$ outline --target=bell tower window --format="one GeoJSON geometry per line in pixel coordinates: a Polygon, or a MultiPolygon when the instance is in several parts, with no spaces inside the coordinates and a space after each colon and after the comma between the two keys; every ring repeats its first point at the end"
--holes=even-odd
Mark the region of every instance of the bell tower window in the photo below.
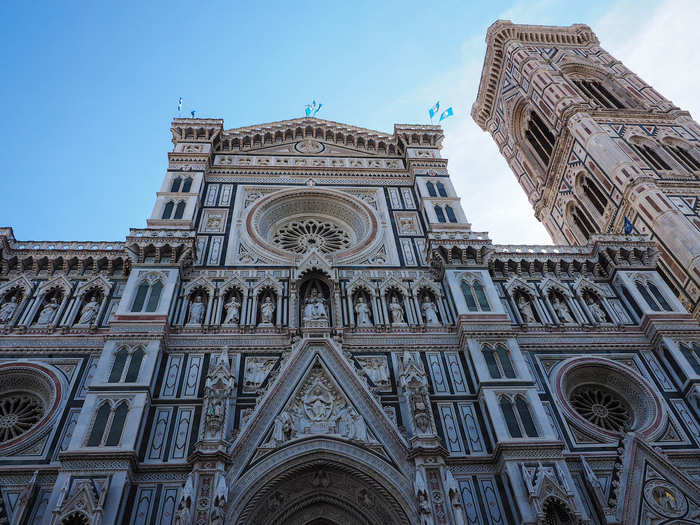
{"type": "Polygon", "coordinates": [[[525,136],[530,144],[542,161],[545,167],[549,165],[555,141],[555,137],[546,125],[535,111],[531,111],[527,129],[525,132],[525,136]]]}
{"type": "Polygon", "coordinates": [[[671,168],[665,161],[653,148],[646,144],[633,144],[634,148],[641,157],[646,161],[648,165],[657,170],[671,170],[671,168]]]}
{"type": "Polygon", "coordinates": [[[574,84],[578,87],[581,92],[601,106],[610,109],[624,109],[625,106],[599,81],[583,80],[574,80],[574,84]]]}
{"type": "Polygon", "coordinates": [[[700,170],[700,163],[688,150],[681,146],[677,145],[665,145],[664,148],[671,156],[690,171],[696,171],[700,170]]]}
{"type": "Polygon", "coordinates": [[[447,222],[446,221],[444,213],[441,207],[436,205],[435,207],[434,205],[434,209],[438,222],[443,223],[447,222]]]}
{"type": "Polygon", "coordinates": [[[572,218],[574,223],[587,241],[591,236],[592,234],[596,232],[596,230],[587,216],[577,205],[572,212],[572,218]]]}

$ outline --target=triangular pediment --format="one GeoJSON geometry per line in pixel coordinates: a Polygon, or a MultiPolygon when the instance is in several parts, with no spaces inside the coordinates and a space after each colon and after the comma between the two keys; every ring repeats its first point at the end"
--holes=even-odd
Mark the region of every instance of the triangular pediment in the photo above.
{"type": "Polygon", "coordinates": [[[367,383],[359,377],[355,368],[343,355],[342,351],[331,339],[303,340],[281,364],[280,371],[264,393],[261,401],[238,435],[231,452],[233,458],[232,473],[241,473],[274,452],[314,438],[341,441],[367,450],[401,472],[411,472],[408,460],[408,444],[368,389],[367,383]]]}

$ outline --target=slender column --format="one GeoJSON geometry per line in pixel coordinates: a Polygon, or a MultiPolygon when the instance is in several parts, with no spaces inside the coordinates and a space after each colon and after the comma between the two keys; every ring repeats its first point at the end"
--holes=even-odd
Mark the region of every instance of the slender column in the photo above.
{"type": "Polygon", "coordinates": [[[282,291],[280,290],[281,291],[277,291],[277,296],[276,319],[276,323],[275,323],[278,327],[282,326],[282,291]]]}
{"type": "Polygon", "coordinates": [[[7,324],[8,328],[17,325],[19,321],[26,313],[25,309],[27,305],[31,302],[31,297],[29,292],[24,294],[24,296],[17,309],[13,316],[7,324]]]}
{"type": "Polygon", "coordinates": [[[183,302],[178,321],[178,325],[184,325],[186,321],[186,317],[188,309],[190,303],[190,299],[188,295],[183,296],[183,302]]]}
{"type": "Polygon", "coordinates": [[[342,309],[340,293],[339,286],[334,292],[334,296],[335,310],[336,310],[335,315],[335,319],[334,326],[338,328],[343,326],[342,317],[342,309]]]}
{"type": "Polygon", "coordinates": [[[407,324],[411,325],[411,324],[415,325],[420,324],[417,320],[413,319],[412,311],[410,307],[410,302],[411,302],[409,297],[404,297],[404,301],[403,302],[406,315],[406,320],[407,324]]]}
{"type": "Polygon", "coordinates": [[[544,294],[544,298],[543,300],[546,308],[549,312],[552,320],[554,324],[561,325],[563,324],[559,319],[555,312],[550,300],[548,294],[544,294]]]}
{"type": "Polygon", "coordinates": [[[442,325],[446,326],[451,324],[451,321],[444,303],[444,297],[440,296],[436,298],[436,304],[442,320],[442,325]]]}
{"type": "MultiPolygon", "coordinates": [[[[417,317],[415,324],[418,325],[425,325],[425,322],[423,318],[418,297],[413,291],[412,296],[413,302],[415,309],[417,317]]],[[[408,309],[408,300],[406,306],[408,309]]]]}
{"type": "Polygon", "coordinates": [[[225,291],[221,290],[217,287],[216,292],[217,298],[217,302],[216,311],[214,315],[214,318],[211,324],[221,324],[223,321],[222,313],[225,294],[225,291]]]}
{"type": "Polygon", "coordinates": [[[259,293],[253,296],[252,307],[251,315],[250,324],[253,327],[257,325],[257,312],[258,308],[257,308],[259,297],[259,293]]]}
{"type": "Polygon", "coordinates": [[[573,297],[567,295],[565,298],[567,304],[572,314],[573,319],[577,322],[581,324],[580,313],[577,311],[574,299],[573,297]]]}
{"type": "Polygon", "coordinates": [[[513,314],[515,318],[515,322],[518,324],[523,324],[523,320],[521,314],[513,297],[512,298],[510,293],[506,294],[506,299],[509,303],[513,312],[513,314]]]}
{"type": "Polygon", "coordinates": [[[207,307],[203,322],[204,325],[212,324],[211,321],[211,313],[213,308],[214,302],[214,291],[212,291],[209,295],[208,293],[207,307]]]}
{"type": "Polygon", "coordinates": [[[106,310],[109,303],[109,295],[108,293],[104,295],[104,296],[97,314],[95,318],[94,324],[98,327],[101,323],[101,320],[106,310]]]}
{"type": "Polygon", "coordinates": [[[588,318],[588,323],[593,325],[597,322],[591,312],[583,296],[579,296],[581,297],[581,302],[580,300],[581,306],[582,308],[588,318]]]}
{"type": "Polygon", "coordinates": [[[55,326],[59,326],[59,322],[61,319],[69,301],[70,292],[67,292],[62,300],[58,310],[54,316],[52,320],[51,324],[55,326]]]}
{"type": "Polygon", "coordinates": [[[82,304],[83,304],[83,300],[84,294],[77,297],[73,297],[70,302],[66,310],[66,315],[63,324],[70,326],[74,325],[75,319],[82,304]]]}
{"type": "Polygon", "coordinates": [[[356,325],[355,318],[354,306],[352,296],[352,290],[348,290],[346,299],[348,312],[348,326],[353,327],[356,325]]]}
{"type": "Polygon", "coordinates": [[[378,304],[380,300],[378,296],[373,293],[370,298],[371,308],[372,308],[374,323],[372,324],[377,325],[381,324],[382,318],[380,314],[379,306],[378,304]]]}
{"type": "Polygon", "coordinates": [[[41,305],[46,294],[46,292],[41,292],[38,296],[34,298],[32,303],[29,306],[25,312],[23,317],[19,324],[25,326],[29,326],[31,323],[40,305],[41,305]]]}
{"type": "Polygon", "coordinates": [[[622,321],[618,319],[616,313],[609,303],[607,298],[601,295],[601,301],[603,308],[606,312],[611,320],[613,324],[615,324],[622,321]]]}
{"type": "Polygon", "coordinates": [[[249,289],[245,287],[242,291],[242,301],[241,310],[239,318],[239,326],[245,326],[247,323],[247,318],[249,307],[248,300],[249,302],[249,289]]]}
{"type": "Polygon", "coordinates": [[[384,294],[385,295],[380,295],[380,298],[379,298],[384,316],[384,324],[388,326],[392,325],[391,324],[391,320],[388,314],[388,311],[386,301],[386,295],[384,294]]]}

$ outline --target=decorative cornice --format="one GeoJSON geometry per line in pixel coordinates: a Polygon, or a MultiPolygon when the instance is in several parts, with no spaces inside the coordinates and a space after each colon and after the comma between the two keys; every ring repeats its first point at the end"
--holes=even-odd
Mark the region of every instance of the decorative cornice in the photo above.
{"type": "Polygon", "coordinates": [[[586,47],[599,44],[597,37],[588,25],[580,24],[574,24],[568,27],[556,26],[524,25],[515,24],[507,20],[498,20],[488,28],[486,36],[487,50],[484,62],[477,98],[472,107],[471,116],[484,131],[496,104],[502,74],[505,55],[505,46],[512,41],[517,41],[524,44],[541,44],[551,46],[565,46],[586,47]]]}

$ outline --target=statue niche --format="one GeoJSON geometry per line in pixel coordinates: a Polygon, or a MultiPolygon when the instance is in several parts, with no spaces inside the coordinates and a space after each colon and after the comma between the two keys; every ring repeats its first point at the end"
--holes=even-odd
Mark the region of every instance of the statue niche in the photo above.
{"type": "Polygon", "coordinates": [[[22,300],[22,290],[19,288],[14,288],[5,295],[3,300],[0,303],[0,325],[9,325],[13,320],[20,304],[22,300]]]}
{"type": "Polygon", "coordinates": [[[329,287],[325,282],[318,278],[311,277],[301,284],[300,291],[302,300],[300,302],[301,316],[302,322],[304,327],[317,328],[324,328],[330,326],[330,291],[329,287]]]}
{"type": "Polygon", "coordinates": [[[186,324],[189,326],[200,326],[203,324],[207,307],[207,302],[208,296],[206,291],[202,288],[197,288],[191,293],[190,298],[189,310],[186,324]]]}
{"type": "Polygon", "coordinates": [[[369,295],[365,290],[361,289],[356,292],[353,297],[353,303],[356,316],[356,325],[359,327],[370,327],[374,325],[371,304],[371,299],[369,295]]]}
{"type": "Polygon", "coordinates": [[[55,318],[62,299],[62,290],[58,288],[52,288],[45,296],[38,314],[36,321],[36,326],[46,326],[55,324],[57,320],[55,318]]]}
{"type": "Polygon", "coordinates": [[[102,303],[102,294],[100,288],[92,288],[85,293],[83,297],[83,304],[79,313],[77,324],[79,326],[88,326],[95,325],[97,321],[97,317],[102,303]]]}
{"type": "Polygon", "coordinates": [[[533,300],[528,293],[521,290],[518,290],[515,297],[517,306],[520,313],[523,325],[541,323],[536,310],[534,307],[533,300]]]}
{"type": "Polygon", "coordinates": [[[240,322],[240,316],[242,304],[242,293],[236,288],[232,288],[227,291],[224,297],[224,312],[222,325],[238,326],[240,322]]]}
{"type": "Polygon", "coordinates": [[[561,324],[575,324],[576,322],[573,317],[565,296],[560,292],[554,289],[549,295],[549,299],[557,318],[561,324]]]}
{"type": "Polygon", "coordinates": [[[421,294],[420,305],[422,314],[426,325],[429,326],[440,326],[440,321],[438,315],[438,307],[434,296],[432,292],[426,290],[421,294]]]}
{"type": "Polygon", "coordinates": [[[270,289],[264,289],[260,294],[258,298],[258,310],[257,314],[258,324],[259,327],[271,327],[275,325],[275,316],[277,297],[275,293],[270,289]]]}

